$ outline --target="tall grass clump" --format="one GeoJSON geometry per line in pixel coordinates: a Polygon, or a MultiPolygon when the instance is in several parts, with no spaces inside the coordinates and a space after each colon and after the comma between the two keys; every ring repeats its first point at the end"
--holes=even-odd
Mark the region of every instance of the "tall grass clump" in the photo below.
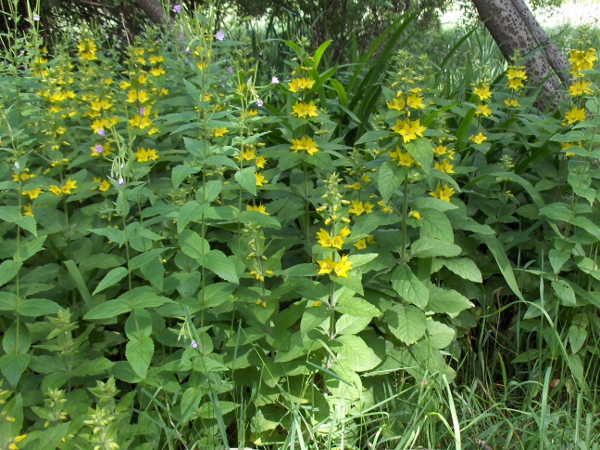
{"type": "MultiPolygon", "coordinates": [[[[41,45],[33,8],[31,35],[16,40],[1,69],[0,255],[1,398],[0,445],[1,449],[236,448],[593,448],[598,445],[597,397],[598,271],[597,183],[595,50],[577,42],[570,53],[573,81],[564,102],[552,116],[536,112],[521,59],[506,68],[492,67],[448,75],[443,63],[401,50],[383,39],[351,65],[326,67],[329,40],[316,47],[306,39],[284,40],[287,70],[281,74],[259,57],[272,48],[232,26],[214,30],[216,9],[188,13],[174,7],[173,35],[152,28],[129,45],[110,45],[94,27],[83,28],[48,51],[41,45]]],[[[413,17],[409,13],[385,34],[398,40],[413,17]]]]}

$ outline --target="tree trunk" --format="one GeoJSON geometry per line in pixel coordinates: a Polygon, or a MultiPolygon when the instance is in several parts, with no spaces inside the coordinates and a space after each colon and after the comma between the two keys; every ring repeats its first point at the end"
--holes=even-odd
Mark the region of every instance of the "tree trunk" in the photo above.
{"type": "Polygon", "coordinates": [[[138,7],[143,10],[150,19],[155,23],[162,25],[170,25],[170,20],[167,14],[162,6],[158,0],[136,0],[135,2],[138,7]]]}
{"type": "Polygon", "coordinates": [[[548,37],[522,0],[472,0],[478,12],[481,19],[499,47],[506,60],[510,61],[518,49],[526,59],[525,66],[532,86],[536,88],[541,86],[540,94],[536,102],[536,106],[541,109],[554,108],[562,96],[559,89],[562,80],[565,84],[569,84],[569,65],[567,59],[558,48],[548,37]]]}

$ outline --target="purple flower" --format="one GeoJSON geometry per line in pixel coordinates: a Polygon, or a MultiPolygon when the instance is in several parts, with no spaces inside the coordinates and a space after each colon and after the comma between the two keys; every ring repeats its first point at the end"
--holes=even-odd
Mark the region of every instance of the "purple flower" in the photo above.
{"type": "Polygon", "coordinates": [[[125,187],[125,182],[122,176],[120,176],[118,182],[119,186],[123,187],[124,185],[125,187]]]}
{"type": "Polygon", "coordinates": [[[257,106],[260,107],[262,107],[264,104],[263,100],[259,99],[257,102],[257,106]]]}
{"type": "Polygon", "coordinates": [[[220,30],[215,34],[215,38],[219,41],[224,41],[225,37],[225,33],[221,30],[220,30]]]}
{"type": "Polygon", "coordinates": [[[36,21],[40,21],[40,16],[37,14],[33,14],[33,20],[36,21]]]}
{"type": "Polygon", "coordinates": [[[19,54],[21,55],[19,56],[23,56],[25,52],[24,50],[20,50],[19,54]]]}
{"type": "Polygon", "coordinates": [[[97,131],[98,135],[99,135],[103,137],[105,136],[105,132],[104,129],[100,129],[97,131]]]}
{"type": "Polygon", "coordinates": [[[227,70],[229,73],[233,73],[233,67],[231,66],[230,65],[227,69],[227,70]]]}
{"type": "Polygon", "coordinates": [[[139,107],[139,112],[140,116],[144,116],[145,112],[146,112],[146,108],[145,107],[141,107],[140,109],[139,107]]]}
{"type": "Polygon", "coordinates": [[[277,78],[279,77],[273,76],[272,79],[271,83],[274,84],[279,84],[280,82],[281,81],[277,78]]]}
{"type": "Polygon", "coordinates": [[[195,349],[199,346],[198,345],[197,341],[193,340],[192,339],[191,346],[191,347],[195,349]]]}
{"type": "Polygon", "coordinates": [[[174,6],[173,6],[172,10],[177,14],[181,14],[182,10],[182,6],[179,4],[174,6]]]}
{"type": "Polygon", "coordinates": [[[94,151],[99,154],[102,154],[103,152],[103,146],[101,145],[97,145],[94,147],[94,151]]]}

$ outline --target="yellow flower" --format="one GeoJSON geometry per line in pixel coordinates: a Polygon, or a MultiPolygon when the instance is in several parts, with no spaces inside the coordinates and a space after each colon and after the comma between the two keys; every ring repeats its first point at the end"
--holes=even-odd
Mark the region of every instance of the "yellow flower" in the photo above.
{"type": "Polygon", "coordinates": [[[366,238],[365,238],[358,240],[354,245],[358,250],[362,250],[367,248],[367,243],[366,238]]]}
{"type": "Polygon", "coordinates": [[[575,97],[578,96],[588,95],[592,93],[591,85],[592,83],[588,81],[584,80],[579,80],[572,84],[569,89],[571,95],[575,97]]]}
{"type": "Polygon", "coordinates": [[[33,214],[31,205],[24,205],[24,211],[23,215],[26,216],[34,217],[34,214],[33,214]]]}
{"type": "Polygon", "coordinates": [[[401,93],[398,93],[397,97],[391,100],[392,101],[388,100],[386,103],[389,109],[400,111],[405,107],[406,103],[401,93]]]}
{"type": "Polygon", "coordinates": [[[150,64],[154,65],[165,61],[164,58],[165,57],[152,55],[149,59],[150,64]]]}
{"type": "Polygon", "coordinates": [[[331,258],[332,257],[327,257],[327,259],[323,260],[318,260],[317,263],[319,264],[320,268],[318,274],[319,275],[324,275],[332,273],[335,268],[336,264],[335,263],[331,258]]]}
{"type": "Polygon", "coordinates": [[[442,163],[435,162],[435,169],[436,169],[448,174],[454,174],[455,172],[453,169],[454,165],[452,165],[447,159],[443,159],[442,163]]]}
{"type": "Polygon", "coordinates": [[[134,153],[137,162],[144,162],[155,161],[160,158],[159,157],[159,156],[156,149],[148,149],[140,148],[139,150],[134,153]]]}
{"type": "Polygon", "coordinates": [[[323,247],[328,248],[332,246],[332,239],[329,233],[325,230],[321,228],[317,233],[318,243],[323,247]]]}
{"type": "Polygon", "coordinates": [[[148,101],[149,97],[148,93],[144,90],[130,90],[128,93],[127,103],[136,103],[142,104],[148,101]]]}
{"type": "Polygon", "coordinates": [[[362,201],[353,201],[353,206],[349,211],[350,214],[355,214],[353,215],[359,216],[366,212],[362,201]]]}
{"type": "Polygon", "coordinates": [[[485,117],[489,117],[492,113],[492,111],[486,103],[479,105],[477,111],[476,110],[476,115],[484,115],[485,117]]]}
{"type": "Polygon", "coordinates": [[[28,195],[31,200],[35,199],[40,195],[42,191],[40,188],[30,190],[22,191],[22,195],[24,196],[28,195]]]}
{"type": "Polygon", "coordinates": [[[397,161],[399,166],[407,167],[411,167],[414,165],[419,165],[415,159],[407,152],[402,152],[400,148],[397,145],[396,151],[390,152],[390,156],[392,160],[397,161]]]}
{"type": "Polygon", "coordinates": [[[376,244],[376,242],[373,235],[369,235],[367,238],[367,243],[371,245],[372,245],[376,244]]]}
{"type": "Polygon", "coordinates": [[[62,192],[61,188],[55,185],[51,185],[49,189],[52,193],[58,196],[62,194],[62,192]]]}
{"type": "Polygon", "coordinates": [[[344,255],[339,262],[338,261],[335,265],[334,271],[337,276],[346,278],[348,277],[347,272],[352,269],[352,263],[348,261],[348,255],[344,255]]]}
{"type": "Polygon", "coordinates": [[[586,51],[573,49],[570,50],[570,54],[569,61],[572,67],[572,73],[579,75],[579,73],[585,70],[592,70],[597,57],[595,56],[596,50],[592,48],[586,51]]]}
{"type": "Polygon", "coordinates": [[[303,118],[304,117],[309,118],[318,116],[317,107],[312,103],[314,102],[306,103],[296,102],[292,109],[292,115],[293,115],[299,118],[303,118]]]}
{"type": "Polygon", "coordinates": [[[351,234],[351,230],[346,226],[340,232],[340,237],[345,239],[347,237],[351,234]]]}
{"type": "Polygon", "coordinates": [[[515,107],[515,108],[520,106],[518,100],[514,99],[507,99],[505,100],[504,101],[504,105],[507,107],[515,107]]]}
{"type": "Polygon", "coordinates": [[[412,94],[407,98],[406,103],[410,108],[417,109],[422,109],[426,107],[423,103],[423,98],[417,94],[412,94]]]}
{"type": "Polygon", "coordinates": [[[404,143],[409,142],[423,136],[423,132],[428,128],[422,126],[419,119],[412,121],[407,118],[403,120],[397,120],[395,126],[391,128],[402,136],[404,143]]]}
{"type": "Polygon", "coordinates": [[[291,92],[295,93],[301,90],[307,89],[311,89],[313,86],[315,82],[316,81],[312,79],[308,79],[303,77],[304,78],[293,78],[289,84],[289,88],[291,92]]]}
{"type": "Polygon", "coordinates": [[[565,115],[565,122],[570,125],[585,121],[586,119],[586,115],[585,110],[586,109],[582,108],[573,107],[572,109],[568,111],[565,115]]]}
{"type": "Polygon", "coordinates": [[[477,87],[474,87],[474,94],[478,96],[481,102],[491,98],[492,94],[490,91],[490,87],[489,84],[484,84],[481,88],[477,87]]]}
{"type": "MultiPolygon", "coordinates": [[[[98,186],[98,190],[102,192],[105,192],[110,189],[111,185],[111,183],[107,180],[100,181],[100,179],[98,179],[98,182],[101,184],[98,186]]],[[[95,180],[96,182],[96,179],[95,180]]]]}
{"type": "Polygon", "coordinates": [[[487,137],[481,132],[477,135],[473,135],[469,137],[469,140],[477,144],[481,144],[487,140],[487,137]]]}
{"type": "Polygon", "coordinates": [[[212,130],[212,136],[215,137],[221,137],[228,133],[228,128],[218,128],[212,130]]]}
{"type": "Polygon", "coordinates": [[[308,152],[311,156],[318,152],[317,144],[312,138],[305,136],[300,139],[292,139],[292,144],[291,148],[296,154],[300,150],[304,150],[308,152]]]}
{"type": "Polygon", "coordinates": [[[161,67],[157,67],[159,68],[154,68],[150,70],[150,74],[155,77],[157,77],[166,74],[166,71],[161,67]]]}
{"type": "Polygon", "coordinates": [[[440,182],[439,182],[435,191],[430,193],[429,195],[435,198],[448,202],[450,202],[450,198],[454,195],[455,192],[453,188],[448,186],[449,185],[445,184],[444,185],[443,189],[440,182]]]}
{"type": "Polygon", "coordinates": [[[342,236],[338,235],[336,236],[334,236],[331,240],[331,247],[336,248],[341,250],[343,246],[344,242],[342,236]]]}
{"type": "Polygon", "coordinates": [[[421,215],[418,211],[411,211],[408,215],[408,216],[416,219],[417,220],[421,220],[422,216],[421,215]]]}
{"type": "Polygon", "coordinates": [[[270,215],[266,210],[265,206],[264,206],[261,204],[260,204],[256,206],[248,205],[246,205],[246,210],[249,211],[255,211],[266,215],[270,215]]]}
{"type": "Polygon", "coordinates": [[[263,186],[263,184],[268,184],[268,182],[264,176],[258,172],[255,173],[256,185],[259,187],[263,186]]]}
{"type": "Polygon", "coordinates": [[[345,188],[355,190],[361,190],[362,187],[360,183],[358,182],[353,183],[355,184],[349,185],[345,185],[345,188]]]}
{"type": "Polygon", "coordinates": [[[264,168],[267,162],[266,158],[264,156],[260,156],[256,159],[255,163],[258,168],[264,168]]]}
{"type": "Polygon", "coordinates": [[[67,194],[71,194],[72,192],[71,193],[72,190],[77,188],[76,181],[72,180],[69,177],[65,183],[65,184],[62,188],[62,193],[67,194]]]}

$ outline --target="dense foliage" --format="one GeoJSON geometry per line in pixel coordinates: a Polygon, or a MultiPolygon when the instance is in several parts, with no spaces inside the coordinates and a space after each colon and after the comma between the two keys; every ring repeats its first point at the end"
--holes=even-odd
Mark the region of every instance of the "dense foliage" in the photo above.
{"type": "Polygon", "coordinates": [[[453,55],[435,65],[424,56],[394,50],[394,43],[415,16],[400,19],[355,65],[345,69],[324,65],[330,40],[314,49],[306,38],[286,42],[288,72],[277,73],[268,58],[274,47],[249,39],[237,28],[214,30],[215,13],[189,15],[175,7],[180,33],[167,39],[153,29],[130,45],[115,49],[99,30],[85,29],[46,54],[35,26],[27,39],[16,39],[0,79],[0,181],[0,263],[1,391],[0,449],[295,447],[308,448],[591,448],[598,443],[597,399],[600,271],[596,259],[600,238],[597,222],[597,93],[593,80],[596,51],[586,43],[573,45],[570,55],[574,80],[566,103],[551,117],[533,110],[535,91],[527,95],[527,76],[518,57],[510,66],[453,72],[447,65],[453,55]]]}

